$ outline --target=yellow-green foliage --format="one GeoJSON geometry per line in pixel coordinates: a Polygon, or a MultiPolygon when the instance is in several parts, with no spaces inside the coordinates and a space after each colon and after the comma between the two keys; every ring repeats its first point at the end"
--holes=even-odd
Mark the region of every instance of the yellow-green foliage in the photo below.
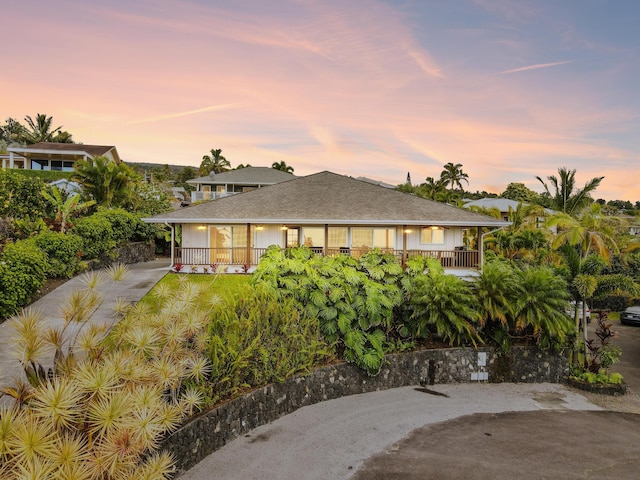
{"type": "MultiPolygon", "coordinates": [[[[67,326],[43,333],[34,315],[28,312],[18,319],[16,344],[32,385],[21,384],[0,390],[15,400],[14,405],[0,409],[0,478],[9,480],[26,478],[111,479],[168,479],[173,461],[168,455],[156,452],[163,437],[203,405],[202,384],[210,375],[211,365],[202,353],[207,345],[207,331],[211,306],[201,300],[208,295],[206,289],[184,282],[167,294],[157,314],[151,314],[145,307],[132,308],[105,339],[106,329],[81,324],[80,333],[64,342],[67,326]],[[52,349],[57,352],[55,364],[49,377],[40,363],[47,364],[43,355],[52,349]]],[[[66,322],[73,322],[77,316],[71,316],[66,322]]]]}
{"type": "Polygon", "coordinates": [[[244,388],[261,386],[273,382],[280,382],[296,373],[307,372],[314,367],[325,363],[332,354],[332,349],[321,336],[318,319],[306,315],[293,298],[277,299],[272,295],[272,291],[264,286],[254,286],[245,285],[237,289],[236,295],[228,297],[213,308],[207,351],[212,367],[210,384],[206,394],[214,401],[232,396],[244,388]]]}

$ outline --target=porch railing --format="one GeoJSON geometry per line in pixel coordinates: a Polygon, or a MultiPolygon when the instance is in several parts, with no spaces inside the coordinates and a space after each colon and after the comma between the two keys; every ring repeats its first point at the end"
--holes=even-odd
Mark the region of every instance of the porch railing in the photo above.
{"type": "MultiPolygon", "coordinates": [[[[266,248],[249,248],[244,247],[230,248],[189,248],[177,247],[175,251],[175,262],[187,265],[210,265],[214,264],[223,265],[257,265],[266,248]]],[[[446,268],[478,268],[480,258],[478,250],[397,250],[387,249],[382,252],[395,254],[400,262],[405,261],[413,257],[418,256],[437,259],[446,268]]],[[[310,247],[316,254],[326,256],[335,256],[341,254],[348,255],[358,258],[371,250],[367,248],[349,248],[345,247],[325,249],[321,247],[310,247]]]]}

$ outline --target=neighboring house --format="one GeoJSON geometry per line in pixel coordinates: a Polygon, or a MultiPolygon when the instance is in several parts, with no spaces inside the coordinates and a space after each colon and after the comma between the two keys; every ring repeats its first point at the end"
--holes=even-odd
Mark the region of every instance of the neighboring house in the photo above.
{"type": "Polygon", "coordinates": [[[269,167],[247,167],[217,174],[212,173],[206,176],[188,180],[187,183],[196,187],[196,191],[191,192],[191,201],[194,202],[206,200],[211,200],[239,193],[247,192],[255,189],[293,179],[298,177],[290,173],[285,172],[269,167]]]}
{"type": "Polygon", "coordinates": [[[617,216],[624,224],[628,225],[628,230],[630,235],[635,236],[640,236],[640,217],[636,217],[628,215],[619,215],[617,216]]]}
{"type": "MultiPolygon", "coordinates": [[[[493,209],[499,210],[501,218],[505,221],[510,221],[510,211],[516,211],[521,202],[525,206],[529,205],[527,203],[503,198],[482,198],[477,200],[469,201],[464,204],[464,208],[469,208],[473,206],[484,208],[488,210],[493,209]]],[[[545,216],[547,217],[553,215],[555,211],[544,207],[544,216],[536,217],[536,225],[539,229],[543,226],[546,220],[545,216]]],[[[556,232],[557,228],[552,226],[551,231],[556,232]]]]}
{"type": "Polygon", "coordinates": [[[35,170],[72,171],[76,161],[91,159],[98,156],[104,156],[116,162],[121,161],[115,146],[106,146],[45,142],[41,142],[23,147],[11,147],[7,148],[8,158],[2,158],[2,166],[10,168],[21,168],[35,170]]]}
{"type": "Polygon", "coordinates": [[[0,161],[2,168],[9,168],[24,169],[26,162],[26,158],[18,155],[13,155],[12,159],[9,153],[0,153],[0,161]],[[12,164],[12,167],[8,167],[12,164]]]}
{"type": "Polygon", "coordinates": [[[65,192],[69,195],[76,193],[81,193],[81,186],[76,182],[68,180],[69,179],[62,179],[56,180],[49,183],[49,185],[57,187],[60,190],[65,192]]]}
{"type": "Polygon", "coordinates": [[[469,208],[473,206],[489,210],[494,208],[500,211],[501,218],[505,221],[509,221],[509,210],[516,210],[520,202],[514,200],[502,198],[482,198],[480,199],[471,201],[464,203],[464,208],[469,208]]]}
{"type": "Polygon", "coordinates": [[[177,247],[172,243],[172,265],[179,263],[187,265],[256,265],[268,246],[276,245],[282,248],[306,246],[323,255],[347,254],[359,256],[375,248],[395,254],[402,260],[414,255],[428,256],[439,259],[446,268],[476,272],[482,261],[482,227],[493,229],[509,226],[509,222],[422,198],[330,172],[321,172],[255,190],[144,219],[145,222],[168,224],[173,230],[180,225],[182,232],[182,245],[177,247]],[[468,250],[464,244],[465,234],[474,228],[477,232],[480,246],[479,250],[468,250]]]}
{"type": "Polygon", "coordinates": [[[359,176],[361,177],[355,177],[356,180],[360,180],[387,188],[394,189],[396,188],[396,185],[394,185],[384,182],[372,179],[371,179],[367,177],[359,176]]]}

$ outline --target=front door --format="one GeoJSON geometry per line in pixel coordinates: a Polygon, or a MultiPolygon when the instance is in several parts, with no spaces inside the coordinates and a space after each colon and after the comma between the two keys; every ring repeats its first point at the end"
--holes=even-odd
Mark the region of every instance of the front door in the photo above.
{"type": "Polygon", "coordinates": [[[295,227],[293,228],[289,228],[286,232],[286,247],[289,248],[300,247],[300,227],[295,227]]]}

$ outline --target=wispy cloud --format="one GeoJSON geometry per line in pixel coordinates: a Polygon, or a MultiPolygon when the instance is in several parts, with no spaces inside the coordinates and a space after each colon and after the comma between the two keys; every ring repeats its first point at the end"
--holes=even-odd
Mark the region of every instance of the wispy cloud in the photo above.
{"type": "Polygon", "coordinates": [[[520,67],[514,69],[506,70],[499,73],[501,74],[509,74],[521,72],[554,67],[567,64],[574,62],[572,60],[567,60],[569,61],[564,61],[549,63],[540,64],[536,64],[520,67]]]}
{"type": "Polygon", "coordinates": [[[210,111],[221,110],[225,110],[233,108],[238,105],[232,104],[223,104],[221,105],[216,105],[188,111],[173,113],[166,114],[134,120],[125,123],[129,125],[146,123],[169,119],[177,118],[182,117],[193,115],[210,111]]]}

